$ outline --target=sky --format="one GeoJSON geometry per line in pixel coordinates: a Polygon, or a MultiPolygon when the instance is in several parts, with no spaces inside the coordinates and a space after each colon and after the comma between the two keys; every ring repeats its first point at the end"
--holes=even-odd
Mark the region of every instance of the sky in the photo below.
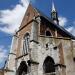
{"type": "MultiPolygon", "coordinates": [[[[22,20],[27,8],[30,1],[28,0],[0,0],[0,68],[1,68],[3,67],[6,60],[7,60],[9,51],[10,51],[12,38],[15,32],[16,31],[18,30],[20,25],[21,25],[22,20]]],[[[53,0],[53,1],[55,5],[55,7],[58,13],[59,19],[59,24],[63,27],[68,31],[74,35],[75,37],[75,0],[53,0]]],[[[38,8],[41,12],[45,14],[45,15],[50,17],[52,4],[52,0],[31,0],[31,4],[32,3],[34,7],[38,8]]]]}

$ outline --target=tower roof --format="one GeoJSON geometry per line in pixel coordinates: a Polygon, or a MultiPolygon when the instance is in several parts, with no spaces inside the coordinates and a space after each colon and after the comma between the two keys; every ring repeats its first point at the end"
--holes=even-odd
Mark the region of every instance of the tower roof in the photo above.
{"type": "Polygon", "coordinates": [[[55,6],[53,0],[52,3],[52,12],[56,12],[55,6]]]}

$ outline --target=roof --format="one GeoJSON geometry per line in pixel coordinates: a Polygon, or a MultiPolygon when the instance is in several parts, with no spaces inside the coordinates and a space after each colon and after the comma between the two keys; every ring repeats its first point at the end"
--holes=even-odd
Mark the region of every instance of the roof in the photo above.
{"type": "Polygon", "coordinates": [[[74,36],[69,32],[61,26],[60,25],[56,25],[55,22],[54,24],[51,18],[47,16],[37,8],[32,5],[33,8],[37,11],[39,11],[37,12],[41,15],[39,16],[42,17],[49,21],[51,23],[58,29],[65,33],[68,37],[75,40],[75,36],[74,36]]]}
{"type": "Polygon", "coordinates": [[[56,12],[55,5],[54,7],[54,2],[52,2],[52,11],[50,12],[56,12]]]}

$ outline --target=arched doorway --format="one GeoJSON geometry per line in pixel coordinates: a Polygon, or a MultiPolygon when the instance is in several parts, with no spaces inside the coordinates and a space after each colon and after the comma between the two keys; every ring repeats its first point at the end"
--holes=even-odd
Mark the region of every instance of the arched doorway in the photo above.
{"type": "MultiPolygon", "coordinates": [[[[55,64],[53,58],[52,59],[49,55],[47,58],[46,56],[45,62],[44,60],[43,67],[44,73],[50,73],[55,72],[55,65],[54,67],[55,64]]],[[[54,75],[54,74],[53,73],[53,75],[54,75]]]]}
{"type": "Polygon", "coordinates": [[[21,65],[19,66],[17,71],[17,75],[23,75],[27,74],[28,68],[28,67],[25,61],[23,61],[19,64],[21,65]]]}

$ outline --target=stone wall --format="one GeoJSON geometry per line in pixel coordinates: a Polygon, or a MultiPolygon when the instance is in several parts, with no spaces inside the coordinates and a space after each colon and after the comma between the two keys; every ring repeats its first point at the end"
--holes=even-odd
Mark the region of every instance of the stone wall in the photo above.
{"type": "Polygon", "coordinates": [[[73,60],[73,52],[74,48],[73,50],[73,45],[71,40],[63,40],[63,48],[64,52],[63,50],[64,54],[64,60],[66,67],[66,75],[75,75],[75,62],[73,60]]]}
{"type": "Polygon", "coordinates": [[[75,75],[75,70],[74,72],[75,68],[75,62],[73,60],[73,54],[72,53],[73,49],[72,46],[73,48],[72,44],[72,40],[68,39],[60,38],[51,38],[44,36],[46,37],[39,37],[38,52],[38,63],[39,61],[38,70],[39,75],[42,75],[43,71],[43,63],[46,57],[49,56],[51,56],[54,60],[56,65],[57,64],[61,64],[67,66],[65,68],[63,67],[58,71],[62,71],[60,72],[62,75],[66,75],[64,74],[69,75],[75,75]],[[54,51],[54,47],[56,47],[57,45],[57,49],[55,50],[54,51]],[[46,48],[46,44],[48,44],[48,48],[46,48]]]}

